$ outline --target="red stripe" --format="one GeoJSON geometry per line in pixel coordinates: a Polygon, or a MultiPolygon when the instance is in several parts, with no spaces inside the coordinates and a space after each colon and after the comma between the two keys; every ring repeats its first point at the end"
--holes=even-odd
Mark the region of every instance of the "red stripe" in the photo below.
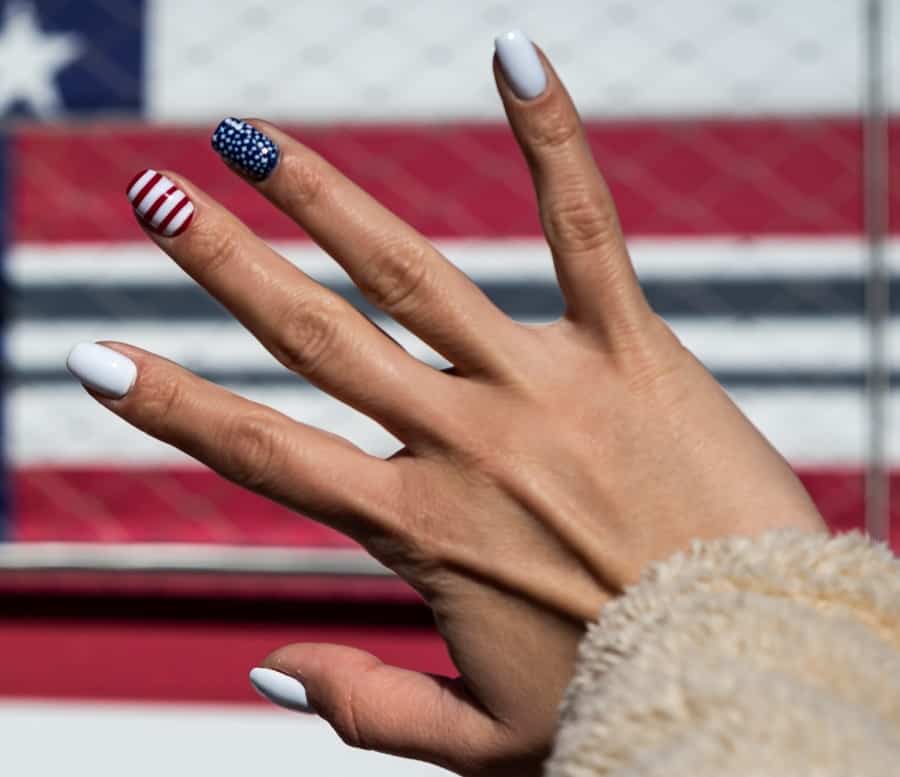
{"type": "Polygon", "coordinates": [[[223,599],[233,602],[264,600],[296,603],[327,602],[332,604],[360,602],[371,603],[421,603],[419,595],[398,578],[386,576],[377,578],[323,577],[288,575],[189,573],[92,572],[86,571],[52,572],[46,571],[5,571],[0,574],[0,603],[3,596],[18,597],[25,595],[98,597],[102,596],[122,598],[148,597],[163,598],[169,601],[200,598],[223,599]]]}
{"type": "MultiPolygon", "coordinates": [[[[625,230],[632,235],[695,235],[862,234],[862,137],[858,120],[826,118],[795,120],[659,120],[595,123],[588,126],[588,139],[616,197],[625,230]]],[[[248,184],[222,164],[210,147],[206,130],[93,125],[85,128],[27,128],[15,135],[14,222],[16,239],[35,241],[141,240],[140,231],[123,210],[112,220],[107,215],[121,208],[120,186],[143,162],[182,171],[266,238],[297,239],[302,233],[263,198],[248,196],[248,184]],[[74,189],[83,194],[76,202],[68,195],[74,189]]],[[[506,125],[479,125],[290,127],[286,128],[321,153],[373,195],[426,234],[438,237],[495,237],[539,235],[540,228],[526,167],[506,125]]],[[[900,166],[893,166],[891,228],[900,232],[900,166]]],[[[890,122],[891,145],[900,144],[900,118],[890,122]]]]}
{"type": "Polygon", "coordinates": [[[125,189],[126,195],[130,192],[132,188],[150,169],[144,169],[135,175],[129,182],[125,189]]]}
{"type": "Polygon", "coordinates": [[[192,222],[194,215],[195,211],[192,211],[187,218],[175,232],[167,237],[175,237],[181,235],[189,226],[192,222]]]}
{"type": "Polygon", "coordinates": [[[160,234],[164,234],[165,230],[179,212],[189,204],[190,200],[185,196],[172,210],[155,229],[160,234]]]}
{"type": "Polygon", "coordinates": [[[132,201],[132,206],[136,209],[140,206],[143,200],[152,189],[162,178],[161,174],[156,173],[140,191],[132,201]]]}
{"type": "MultiPolygon", "coordinates": [[[[93,576],[70,589],[71,578],[41,574],[30,578],[40,592],[112,593],[123,605],[108,597],[100,611],[87,599],[28,599],[29,576],[24,575],[10,587],[8,577],[0,577],[0,696],[93,699],[260,703],[247,686],[246,671],[277,646],[294,642],[331,642],[363,648],[396,665],[445,674],[455,673],[440,638],[433,630],[409,621],[391,621],[389,601],[404,601],[399,591],[388,583],[319,581],[304,594],[328,605],[328,618],[321,618],[322,605],[290,606],[291,620],[259,613],[278,599],[298,593],[288,579],[248,584],[244,578],[194,580],[179,592],[178,577],[93,576]],[[171,594],[227,596],[228,616],[211,601],[183,600],[180,617],[166,615],[178,606],[171,594]],[[360,624],[358,597],[367,598],[365,623],[360,624]],[[267,597],[266,602],[239,604],[245,597],[267,597]],[[165,597],[157,600],[121,599],[127,595],[165,597]],[[147,616],[162,607],[163,615],[147,616]]],[[[14,473],[19,540],[67,539],[237,541],[285,544],[351,545],[345,538],[235,487],[206,471],[173,469],[147,471],[30,469],[14,473]]],[[[865,479],[858,468],[802,471],[800,476],[834,530],[842,531],[861,525],[865,479]]],[[[896,502],[893,525],[900,526],[900,502],[896,502]]],[[[893,488],[900,488],[900,471],[891,476],[893,488]]]]}
{"type": "Polygon", "coordinates": [[[452,676],[456,674],[442,642],[433,629],[332,623],[196,622],[101,618],[78,618],[78,601],[70,603],[74,615],[66,618],[0,616],[0,642],[3,658],[0,667],[0,696],[75,699],[142,700],[197,702],[237,702],[265,704],[250,688],[246,673],[277,646],[298,642],[327,642],[349,645],[372,652],[391,664],[452,676]]]}
{"type": "Polygon", "coordinates": [[[144,214],[143,219],[147,224],[151,224],[153,216],[162,205],[177,189],[177,187],[173,185],[161,195],[157,199],[148,211],[144,214]]]}
{"type": "MultiPolygon", "coordinates": [[[[26,468],[13,472],[14,515],[13,538],[25,541],[182,541],[187,542],[332,547],[357,547],[348,538],[313,521],[301,519],[289,510],[241,489],[204,469],[119,469],[111,468],[26,468]]],[[[839,532],[864,525],[864,475],[859,468],[800,470],[800,477],[831,527],[839,532]]],[[[894,524],[900,540],[900,498],[894,502],[894,524]]],[[[892,474],[893,491],[900,494],[900,469],[892,474]]]]}
{"type": "Polygon", "coordinates": [[[64,469],[26,468],[14,472],[14,494],[15,538],[23,540],[109,541],[114,542],[179,540],[188,542],[343,547],[354,547],[353,543],[340,534],[311,521],[301,520],[287,509],[239,488],[210,472],[202,469],[122,469],[97,467],[64,469]]]}

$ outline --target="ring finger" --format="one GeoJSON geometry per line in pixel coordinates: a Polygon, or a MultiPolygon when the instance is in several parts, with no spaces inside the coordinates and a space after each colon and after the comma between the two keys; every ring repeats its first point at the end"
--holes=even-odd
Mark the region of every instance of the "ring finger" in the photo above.
{"type": "Polygon", "coordinates": [[[405,442],[427,434],[436,412],[431,401],[441,392],[444,375],[413,358],[339,295],[321,286],[262,241],[228,211],[180,176],[148,170],[138,174],[128,186],[128,197],[151,238],[189,274],[235,315],[280,362],[332,395],[372,417],[405,442]]]}

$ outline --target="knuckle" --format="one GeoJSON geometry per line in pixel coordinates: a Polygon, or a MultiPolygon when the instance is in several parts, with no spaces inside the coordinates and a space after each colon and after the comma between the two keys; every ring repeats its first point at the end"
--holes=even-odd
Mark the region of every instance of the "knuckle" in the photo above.
{"type": "Polygon", "coordinates": [[[556,201],[549,203],[546,209],[545,228],[550,243],[567,251],[579,253],[596,250],[608,246],[618,238],[618,222],[614,211],[605,198],[588,192],[578,191],[559,197],[556,201]]]}
{"type": "Polygon", "coordinates": [[[424,249],[413,245],[407,240],[388,240],[376,245],[372,250],[366,264],[369,270],[362,282],[364,294],[379,308],[391,314],[403,313],[415,307],[418,303],[428,278],[428,269],[424,249]]]}
{"type": "Polygon", "coordinates": [[[286,207],[290,210],[301,211],[310,208],[319,200],[324,190],[322,164],[318,157],[310,151],[291,153],[282,159],[283,173],[286,184],[284,191],[284,199],[286,207]]]}
{"type": "Polygon", "coordinates": [[[428,479],[422,477],[421,468],[401,451],[390,458],[391,466],[378,481],[378,493],[366,501],[363,522],[367,532],[358,539],[369,553],[424,595],[439,590],[434,583],[441,572],[442,543],[445,534],[449,530],[444,503],[436,498],[428,479]]]}
{"type": "Polygon", "coordinates": [[[338,736],[345,745],[352,748],[364,750],[371,749],[365,743],[361,736],[355,720],[355,715],[352,708],[349,704],[339,704],[334,711],[334,716],[331,722],[334,729],[338,736]]]}
{"type": "Polygon", "coordinates": [[[364,746],[358,743],[357,733],[350,723],[346,722],[345,717],[341,714],[336,714],[334,719],[332,725],[340,740],[348,747],[356,749],[366,749],[364,746]]]}
{"type": "MultiPolygon", "coordinates": [[[[201,228],[195,230],[191,236],[193,253],[201,259],[202,271],[206,274],[212,275],[233,266],[241,254],[241,241],[234,229],[222,224],[206,224],[201,228]]],[[[187,234],[191,234],[190,229],[187,234]]]]}
{"type": "Polygon", "coordinates": [[[535,116],[529,128],[528,137],[530,146],[537,151],[553,151],[569,144],[579,134],[579,124],[562,105],[547,106],[547,107],[535,116]]]}
{"type": "Polygon", "coordinates": [[[168,369],[162,369],[155,361],[142,366],[141,371],[139,394],[139,401],[135,403],[134,421],[142,428],[163,440],[170,441],[177,437],[181,431],[183,423],[180,419],[182,415],[181,410],[186,403],[185,390],[182,377],[168,369]]]}
{"type": "Polygon", "coordinates": [[[278,321],[276,329],[276,339],[272,344],[271,349],[276,358],[290,370],[308,376],[314,375],[324,361],[333,351],[339,328],[340,304],[326,297],[310,298],[304,297],[292,303],[278,321]]]}
{"type": "Polygon", "coordinates": [[[365,726],[361,726],[357,709],[359,696],[371,681],[371,674],[378,671],[382,665],[380,661],[376,661],[361,669],[351,678],[345,692],[336,702],[332,710],[331,722],[340,739],[349,747],[365,750],[376,749],[373,745],[368,742],[365,736],[365,726]]]}
{"type": "Polygon", "coordinates": [[[260,491],[273,481],[277,459],[277,452],[280,448],[272,419],[263,414],[255,413],[243,413],[234,416],[225,423],[221,436],[220,452],[222,474],[237,484],[254,491],[260,491]]]}

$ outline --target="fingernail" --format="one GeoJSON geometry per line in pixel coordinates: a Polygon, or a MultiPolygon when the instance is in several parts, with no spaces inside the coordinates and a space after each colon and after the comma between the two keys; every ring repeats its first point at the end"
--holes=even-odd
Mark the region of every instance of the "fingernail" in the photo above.
{"type": "Polygon", "coordinates": [[[134,362],[122,354],[107,347],[94,343],[86,342],[74,345],[67,358],[66,365],[69,371],[84,385],[110,398],[122,398],[128,393],[134,384],[137,374],[137,368],[134,362]]]}
{"type": "Polygon", "coordinates": [[[266,179],[276,167],[279,157],[279,150],[273,141],[267,136],[248,123],[235,118],[226,118],[218,125],[211,138],[211,146],[227,163],[252,180],[260,181],[266,179]]]}
{"type": "Polygon", "coordinates": [[[546,74],[535,48],[529,39],[520,30],[512,30],[495,38],[495,48],[504,75],[516,96],[525,100],[533,99],[543,92],[547,84],[546,74]]]}
{"type": "Polygon", "coordinates": [[[259,694],[276,705],[295,711],[309,713],[315,712],[307,699],[305,687],[296,679],[290,676],[272,669],[261,667],[254,667],[249,674],[249,680],[259,694]]]}
{"type": "Polygon", "coordinates": [[[191,222],[194,212],[193,205],[185,193],[180,190],[170,179],[154,170],[145,169],[134,177],[128,185],[127,195],[139,218],[151,231],[166,237],[174,237],[185,231],[191,222]]]}

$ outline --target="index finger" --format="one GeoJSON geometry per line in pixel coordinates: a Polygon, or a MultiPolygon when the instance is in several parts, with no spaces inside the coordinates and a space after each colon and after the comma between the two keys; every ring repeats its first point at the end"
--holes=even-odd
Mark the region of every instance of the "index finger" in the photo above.
{"type": "Polygon", "coordinates": [[[552,253],[559,283],[567,306],[566,317],[597,328],[614,341],[619,333],[638,330],[649,310],[626,249],[612,196],[595,163],[580,119],[570,97],[546,58],[520,30],[498,37],[496,44],[495,76],[508,118],[531,172],[538,200],[543,229],[552,253]]]}

